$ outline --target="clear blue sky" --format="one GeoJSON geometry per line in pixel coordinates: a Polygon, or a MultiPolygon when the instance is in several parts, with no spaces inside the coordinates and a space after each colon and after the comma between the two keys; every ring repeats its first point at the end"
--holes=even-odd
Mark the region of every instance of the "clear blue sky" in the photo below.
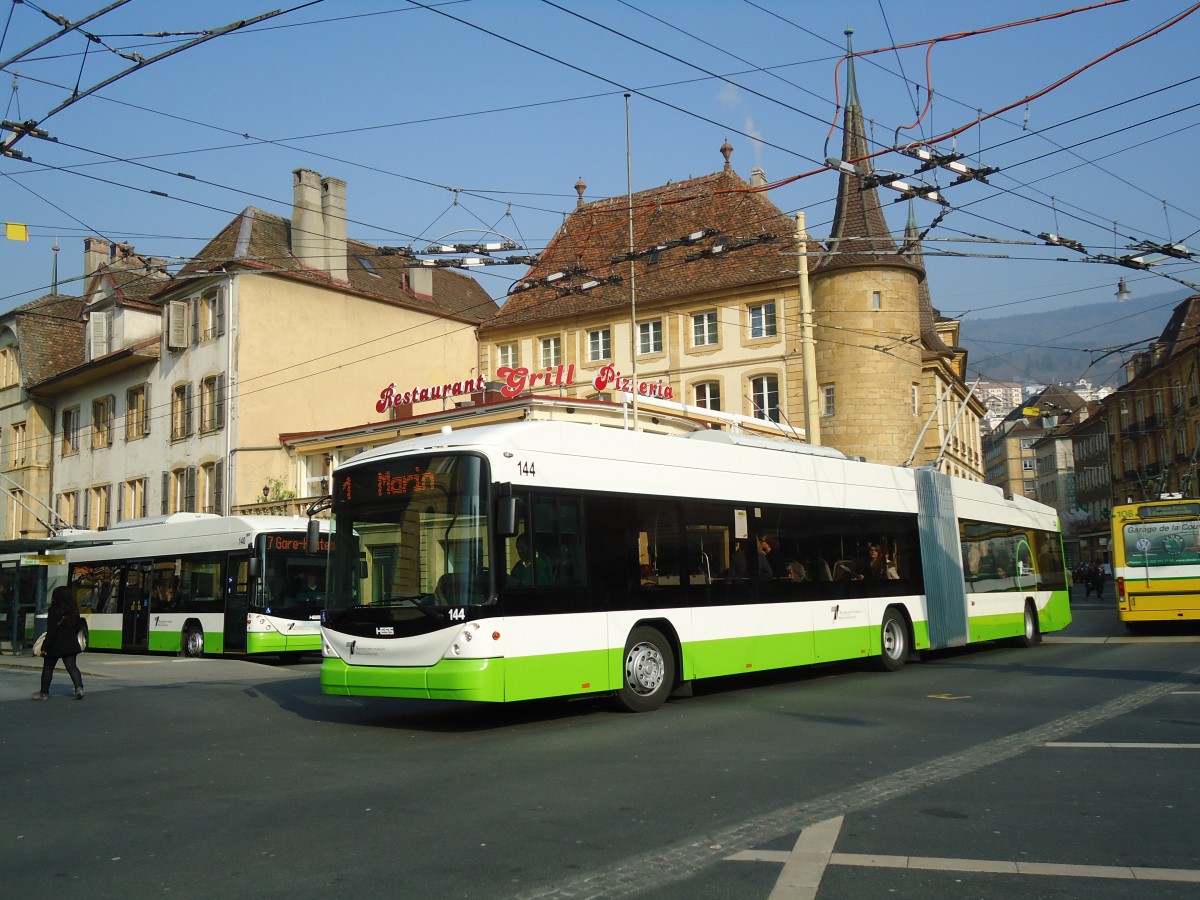
{"type": "MultiPolygon", "coordinates": [[[[744,178],[758,165],[773,183],[812,171],[840,149],[840,131],[825,144],[835,112],[835,68],[851,26],[856,52],[884,48],[1069,10],[1070,3],[1024,0],[996,3],[930,0],[849,0],[832,4],[755,0],[467,0],[423,6],[397,0],[324,0],[203,44],[135,72],[44,120],[57,145],[26,137],[15,146],[35,162],[0,158],[0,220],[29,224],[28,243],[0,240],[0,311],[48,292],[55,240],[64,294],[76,289],[86,234],[132,243],[142,253],[174,259],[190,256],[248,204],[288,216],[293,168],[305,167],[346,180],[350,236],[383,246],[479,240],[481,229],[503,232],[536,253],[575,203],[574,183],[582,176],[590,199],[625,194],[627,188],[626,91],[629,107],[632,182],[634,191],[719,170],[724,140],[734,145],[733,165],[744,178]]],[[[952,176],[937,177],[952,207],[927,235],[925,248],[935,306],[968,319],[1111,300],[1121,275],[1135,294],[1162,293],[1168,303],[1187,297],[1190,289],[1146,273],[1086,262],[1080,252],[1016,243],[1050,231],[1081,242],[1091,254],[1124,254],[1135,241],[1200,243],[1200,205],[1192,162],[1197,141],[1200,13],[1094,66],[1027,105],[1018,102],[1191,8],[1181,0],[1132,0],[1092,11],[937,44],[927,59],[934,103],[914,126],[927,97],[926,46],[876,54],[857,60],[858,91],[878,149],[948,133],[1004,106],[1017,106],[956,137],[968,164],[999,167],[988,183],[951,184],[952,176]]],[[[76,87],[84,91],[131,64],[114,51],[154,56],[191,38],[141,35],[211,29],[276,8],[248,0],[134,0],[82,27],[100,42],[71,33],[7,66],[0,88],[4,119],[40,120],[76,87]]],[[[837,176],[827,172],[792,181],[769,195],[784,212],[807,211],[810,234],[828,234],[837,176]]],[[[31,3],[2,3],[0,60],[14,57],[58,28],[31,3]]],[[[104,0],[45,0],[48,11],[76,20],[105,6],[104,0]]],[[[523,268],[505,266],[476,274],[498,299],[523,268]]],[[[876,158],[876,169],[912,173],[913,160],[893,152],[876,158]]],[[[1156,268],[1187,281],[1200,281],[1196,264],[1183,260],[1156,268]]],[[[908,206],[897,202],[886,210],[894,230],[903,229],[908,206]]],[[[918,200],[918,222],[929,227],[941,209],[918,200]]],[[[1138,321],[1114,321],[1114,332],[1137,338],[1138,321]]]]}

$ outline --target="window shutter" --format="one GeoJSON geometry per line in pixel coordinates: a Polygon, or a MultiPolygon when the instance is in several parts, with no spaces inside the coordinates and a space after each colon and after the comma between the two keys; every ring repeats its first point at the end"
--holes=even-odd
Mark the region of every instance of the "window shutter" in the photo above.
{"type": "Polygon", "coordinates": [[[111,447],[113,443],[113,437],[115,429],[115,395],[109,395],[107,405],[107,415],[108,425],[106,437],[107,441],[106,446],[111,447]]]}
{"type": "Polygon", "coordinates": [[[192,411],[194,399],[192,383],[188,382],[185,389],[185,403],[183,427],[183,436],[189,436],[192,434],[192,411]]]}
{"type": "Polygon", "coordinates": [[[160,514],[167,515],[169,511],[169,501],[171,492],[170,490],[170,472],[163,472],[161,478],[161,503],[160,514]]]}
{"type": "Polygon", "coordinates": [[[188,315],[188,305],[186,301],[171,301],[168,308],[168,349],[184,349],[187,345],[188,315]]]}
{"type": "Polygon", "coordinates": [[[149,383],[144,385],[143,399],[143,411],[142,415],[143,421],[143,435],[150,435],[151,416],[150,412],[151,392],[151,387],[149,383]]]}
{"type": "Polygon", "coordinates": [[[123,521],[127,487],[126,483],[121,482],[118,486],[116,509],[116,523],[123,521]]]}
{"type": "Polygon", "coordinates": [[[214,485],[213,495],[214,511],[218,514],[224,514],[223,496],[224,464],[224,460],[219,460],[215,462],[213,469],[214,485]]]}
{"type": "Polygon", "coordinates": [[[191,512],[196,512],[196,500],[197,468],[194,466],[188,466],[185,472],[185,486],[184,511],[191,512]]]}
{"type": "Polygon", "coordinates": [[[83,511],[82,522],[77,524],[82,524],[83,527],[88,528],[90,527],[90,501],[91,491],[87,489],[82,491],[83,497],[83,511]]]}
{"type": "Polygon", "coordinates": [[[144,519],[148,514],[148,479],[140,479],[141,491],[140,506],[139,504],[138,515],[144,519]]]}
{"type": "Polygon", "coordinates": [[[216,378],[214,402],[214,427],[221,430],[224,426],[225,420],[225,393],[226,377],[225,373],[219,373],[216,378]]]}
{"type": "Polygon", "coordinates": [[[112,524],[112,486],[111,484],[104,487],[100,495],[105,499],[106,503],[101,511],[101,515],[103,520],[100,524],[104,528],[109,528],[112,524]]]}
{"type": "Polygon", "coordinates": [[[91,344],[90,353],[92,360],[106,355],[109,351],[109,334],[110,314],[106,312],[94,312],[89,317],[89,323],[91,327],[91,344]]]}
{"type": "Polygon", "coordinates": [[[191,303],[191,342],[193,346],[198,345],[201,337],[201,298],[194,298],[191,303]]]}
{"type": "Polygon", "coordinates": [[[225,334],[225,324],[227,293],[225,287],[221,287],[218,291],[215,304],[215,321],[216,335],[221,336],[225,334]]]}

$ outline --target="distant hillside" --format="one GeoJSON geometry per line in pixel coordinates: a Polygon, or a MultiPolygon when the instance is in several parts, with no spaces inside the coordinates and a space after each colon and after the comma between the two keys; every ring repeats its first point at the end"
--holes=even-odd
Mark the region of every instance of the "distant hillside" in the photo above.
{"type": "Polygon", "coordinates": [[[1122,364],[1133,350],[1145,348],[1145,342],[1157,338],[1165,326],[1174,307],[1186,297],[1184,292],[1160,294],[1123,302],[1112,302],[986,319],[966,317],[962,321],[960,342],[968,351],[969,378],[982,374],[986,380],[1040,383],[1072,382],[1083,378],[1097,385],[1123,383],[1122,364]],[[1105,350],[1139,342],[1143,343],[1125,352],[1103,356],[1105,350]]]}

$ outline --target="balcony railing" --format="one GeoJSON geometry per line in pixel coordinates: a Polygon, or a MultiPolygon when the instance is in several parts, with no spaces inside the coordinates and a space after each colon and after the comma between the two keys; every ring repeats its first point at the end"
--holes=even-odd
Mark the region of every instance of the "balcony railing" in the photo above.
{"type": "MultiPolygon", "coordinates": [[[[308,507],[320,498],[312,495],[312,497],[266,500],[254,503],[235,505],[231,510],[231,514],[238,515],[302,516],[306,516],[308,507]]],[[[323,519],[329,519],[330,513],[326,510],[317,514],[316,518],[323,519]]]]}

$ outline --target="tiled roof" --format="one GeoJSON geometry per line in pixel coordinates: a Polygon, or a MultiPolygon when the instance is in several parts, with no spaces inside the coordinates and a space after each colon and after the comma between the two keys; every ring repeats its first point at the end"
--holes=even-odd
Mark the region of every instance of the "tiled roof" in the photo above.
{"type": "Polygon", "coordinates": [[[1165,345],[1166,351],[1159,362],[1165,362],[1200,344],[1200,295],[1192,295],[1176,306],[1158,341],[1159,345],[1165,345]]]}
{"type": "MultiPolygon", "coordinates": [[[[518,283],[534,286],[512,292],[492,321],[483,330],[628,306],[630,302],[630,248],[642,255],[633,262],[637,305],[642,306],[706,292],[795,278],[796,266],[793,220],[729,168],[719,172],[638,192],[630,197],[608,198],[577,206],[533,266],[518,283]],[[683,242],[686,237],[701,231],[712,232],[697,241],[683,242]],[[569,274],[550,283],[542,280],[561,271],[569,274]],[[632,199],[633,237],[629,233],[629,207],[632,199]],[[598,279],[603,283],[586,290],[582,286],[598,279]]],[[[810,251],[820,253],[820,246],[811,242],[810,251]]]]}
{"type": "Polygon", "coordinates": [[[38,383],[77,366],[85,357],[84,326],[81,317],[84,302],[81,298],[49,295],[16,308],[11,314],[16,316],[16,329],[20,345],[20,367],[22,380],[26,386],[38,383]]]}
{"type": "MultiPolygon", "coordinates": [[[[473,278],[460,272],[444,268],[431,268],[433,297],[417,294],[410,288],[403,256],[385,254],[380,248],[352,239],[347,239],[347,274],[351,290],[369,297],[468,320],[483,321],[495,314],[496,304],[473,278]]],[[[248,206],[178,272],[176,279],[208,274],[226,265],[240,265],[276,271],[319,284],[338,286],[327,273],[304,265],[297,261],[290,251],[291,222],[280,216],[248,206]]]]}

